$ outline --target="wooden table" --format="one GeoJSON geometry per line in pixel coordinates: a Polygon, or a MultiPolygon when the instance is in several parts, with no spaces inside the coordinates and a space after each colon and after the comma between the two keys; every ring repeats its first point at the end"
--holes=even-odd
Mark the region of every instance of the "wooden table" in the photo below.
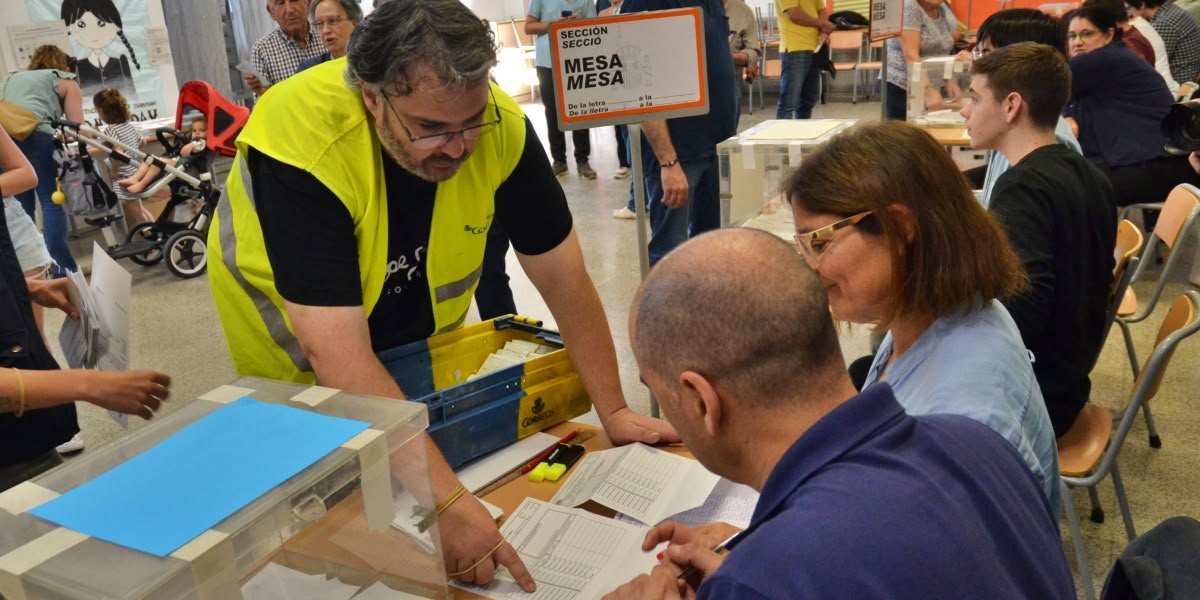
{"type": "MultiPolygon", "coordinates": [[[[311,574],[323,573],[335,576],[349,584],[368,585],[380,579],[395,589],[421,590],[440,569],[415,547],[415,543],[400,531],[393,529],[383,532],[368,530],[359,492],[355,492],[329,510],[328,514],[285,542],[282,549],[267,560],[311,574]]],[[[507,517],[527,498],[549,501],[564,483],[577,470],[573,469],[558,482],[531,482],[526,475],[513,480],[481,497],[504,510],[507,517]]],[[[588,451],[606,450],[613,447],[601,427],[570,422],[547,429],[546,433],[560,438],[575,430],[592,435],[582,443],[588,451]]],[[[452,586],[450,590],[452,598],[475,599],[484,597],[452,586]]],[[[661,447],[675,454],[692,457],[687,448],[679,444],[661,447]]],[[[585,508],[610,517],[614,512],[590,503],[585,508]]]]}
{"type": "Polygon", "coordinates": [[[936,141],[943,146],[952,147],[970,147],[970,138],[965,127],[925,127],[924,130],[933,136],[936,141]]]}

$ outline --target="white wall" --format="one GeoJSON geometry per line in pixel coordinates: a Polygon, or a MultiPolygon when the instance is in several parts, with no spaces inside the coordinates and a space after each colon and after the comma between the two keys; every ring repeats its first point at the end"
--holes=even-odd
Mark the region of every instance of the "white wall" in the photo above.
{"type": "Polygon", "coordinates": [[[461,0],[465,5],[482,18],[495,22],[516,18],[520,19],[525,16],[525,2],[521,0],[461,0]]]}

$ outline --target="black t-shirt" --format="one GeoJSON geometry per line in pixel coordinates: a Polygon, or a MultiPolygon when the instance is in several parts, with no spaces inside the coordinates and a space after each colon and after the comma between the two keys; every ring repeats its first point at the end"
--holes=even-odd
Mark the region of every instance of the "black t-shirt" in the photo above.
{"type": "Polygon", "coordinates": [[[1004,302],[1021,332],[1024,343],[1034,356],[1033,367],[1057,437],[1068,431],[1091,393],[1089,376],[1104,342],[1104,325],[1111,285],[1116,231],[1116,210],[1113,190],[1106,176],[1088,161],[1060,143],[1036,149],[1002,175],[996,182],[990,206],[1007,232],[1008,238],[1029,275],[1031,286],[1025,294],[1004,302]]]}
{"type": "MultiPolygon", "coordinates": [[[[0,367],[10,367],[25,370],[56,370],[58,366],[43,341],[32,311],[30,296],[10,238],[7,234],[7,220],[0,210],[0,367]]],[[[25,411],[21,418],[12,413],[0,413],[0,468],[31,460],[65,442],[78,432],[76,410],[73,402],[58,406],[25,411]]]]}
{"type": "MultiPolygon", "coordinates": [[[[354,222],[344,204],[310,173],[251,150],[248,157],[258,215],[278,292],[291,303],[314,306],[359,306],[363,304],[354,222]]],[[[425,263],[437,185],[418,178],[385,155],[383,160],[388,206],[388,273],[379,300],[367,319],[373,348],[376,352],[431,336],[435,328],[425,263]]],[[[542,254],[558,246],[570,233],[573,221],[564,196],[530,121],[526,119],[526,143],[519,163],[495,194],[495,219],[504,228],[517,252],[528,255],[542,254]]]]}

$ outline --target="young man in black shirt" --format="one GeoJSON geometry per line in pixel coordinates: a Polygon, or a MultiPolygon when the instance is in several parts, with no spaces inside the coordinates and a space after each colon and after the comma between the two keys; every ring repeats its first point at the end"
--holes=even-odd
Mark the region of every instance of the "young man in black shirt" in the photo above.
{"type": "Polygon", "coordinates": [[[1031,354],[1031,360],[1057,436],[1067,433],[1090,395],[1089,375],[1103,345],[1104,321],[1111,286],[1116,229],[1116,208],[1112,187],[1103,173],[1081,156],[1057,142],[1054,129],[1070,90],[1070,68],[1061,54],[1050,46],[1028,42],[997,49],[973,64],[969,100],[963,111],[973,148],[1002,152],[1013,166],[997,180],[989,207],[1004,227],[1029,276],[1031,285],[1027,292],[1005,301],[1031,354]]]}

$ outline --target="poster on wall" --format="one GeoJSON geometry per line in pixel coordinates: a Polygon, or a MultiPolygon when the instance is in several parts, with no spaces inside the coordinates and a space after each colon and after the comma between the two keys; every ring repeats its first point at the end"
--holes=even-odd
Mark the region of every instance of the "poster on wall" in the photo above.
{"type": "Polygon", "coordinates": [[[11,43],[16,52],[18,65],[23,68],[29,63],[36,48],[43,45],[54,45],[68,53],[72,51],[68,38],[65,26],[62,22],[51,22],[32,25],[9,25],[8,30],[11,43]]]}
{"type": "Polygon", "coordinates": [[[173,114],[174,107],[163,106],[163,90],[159,69],[148,49],[147,30],[151,29],[147,0],[25,0],[30,20],[33,24],[57,21],[65,25],[73,56],[77,59],[77,76],[82,90],[85,118],[98,125],[99,119],[92,106],[92,99],[96,92],[109,87],[118,89],[127,100],[133,121],[150,120],[173,114]]]}

